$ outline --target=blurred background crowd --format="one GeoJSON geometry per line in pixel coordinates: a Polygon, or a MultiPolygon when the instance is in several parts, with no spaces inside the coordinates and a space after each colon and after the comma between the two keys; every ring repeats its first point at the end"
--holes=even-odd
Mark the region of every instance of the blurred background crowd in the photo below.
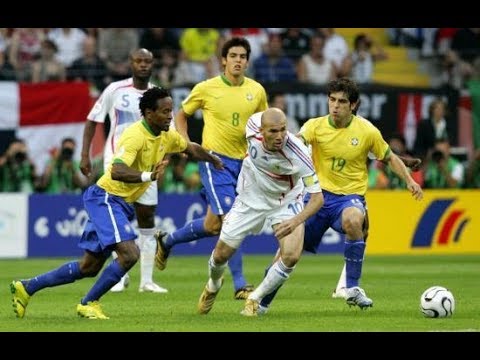
{"type": "MultiPolygon", "coordinates": [[[[0,81],[12,81],[36,83],[54,81],[89,81],[92,96],[96,97],[111,82],[130,77],[129,54],[132,49],[143,47],[152,51],[156,60],[151,82],[166,88],[193,84],[222,73],[220,51],[224,41],[232,36],[244,36],[251,42],[252,51],[247,75],[262,83],[299,83],[321,86],[338,77],[349,76],[362,85],[373,84],[444,89],[468,92],[480,84],[480,28],[376,28],[370,29],[293,28],[0,28],[0,81]]],[[[428,118],[419,122],[414,141],[409,145],[402,134],[396,134],[386,139],[395,153],[422,157],[423,165],[421,171],[415,173],[416,179],[424,188],[480,188],[480,149],[476,149],[469,157],[459,156],[451,149],[452,139],[446,102],[441,97],[430,104],[428,118]]],[[[81,192],[94,179],[84,179],[72,154],[82,145],[67,137],[60,143],[42,173],[38,174],[23,139],[15,139],[9,144],[4,144],[0,158],[0,192],[39,192],[58,193],[81,192]]],[[[163,192],[194,192],[199,190],[200,184],[197,165],[182,157],[173,157],[163,182],[158,185],[163,192]]],[[[405,188],[404,184],[377,161],[369,163],[371,188],[384,189],[405,188]]],[[[270,94],[269,104],[287,110],[283,94],[270,94]]],[[[295,119],[290,119],[290,131],[296,132],[301,124],[295,119]]],[[[102,164],[100,159],[97,165],[97,177],[101,172],[102,164]]]]}

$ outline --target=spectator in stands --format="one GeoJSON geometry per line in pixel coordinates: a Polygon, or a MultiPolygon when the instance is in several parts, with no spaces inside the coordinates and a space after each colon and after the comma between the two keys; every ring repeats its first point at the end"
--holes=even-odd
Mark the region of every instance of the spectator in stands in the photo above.
{"type": "Polygon", "coordinates": [[[474,59],[480,56],[480,28],[463,28],[458,30],[455,34],[452,39],[451,45],[451,49],[457,53],[462,61],[464,61],[468,63],[472,63],[474,59]]]}
{"type": "Polygon", "coordinates": [[[7,34],[6,28],[0,28],[0,81],[16,81],[16,74],[14,69],[8,59],[7,48],[8,43],[7,34]]]}
{"type": "Polygon", "coordinates": [[[161,192],[168,193],[181,193],[185,192],[185,187],[183,181],[183,177],[187,160],[184,156],[181,156],[177,154],[172,154],[169,159],[169,163],[165,170],[164,174],[161,180],[159,180],[158,185],[161,192]]]}
{"type": "Polygon", "coordinates": [[[51,81],[66,81],[66,71],[65,67],[61,62],[57,60],[55,56],[58,50],[57,46],[53,41],[48,39],[44,39],[41,44],[40,58],[32,63],[32,83],[46,82],[51,81]]]}
{"type": "MultiPolygon", "coordinates": [[[[394,133],[390,138],[388,142],[391,150],[394,153],[402,159],[407,158],[412,158],[412,154],[407,150],[407,146],[405,137],[399,133],[394,133]]],[[[404,180],[403,180],[396,174],[392,171],[390,167],[386,166],[381,162],[377,162],[377,166],[381,168],[384,172],[387,178],[388,184],[388,188],[393,189],[407,189],[407,186],[404,180]]],[[[420,186],[423,186],[423,171],[416,171],[412,172],[411,168],[407,168],[411,176],[420,186]]]]}
{"type": "Polygon", "coordinates": [[[202,186],[198,163],[196,162],[188,161],[185,167],[183,178],[183,181],[185,185],[185,192],[193,193],[201,191],[202,186]]]}
{"type": "Polygon", "coordinates": [[[451,44],[453,37],[458,30],[458,28],[438,28],[438,29],[435,35],[435,42],[434,42],[436,50],[437,55],[445,55],[447,51],[451,49],[451,44]]]}
{"type": "Polygon", "coordinates": [[[180,38],[180,45],[182,52],[182,60],[187,63],[194,75],[195,79],[194,83],[206,80],[204,79],[218,75],[218,64],[216,60],[217,48],[220,35],[219,31],[213,28],[186,28],[180,38]]]}
{"type": "Polygon", "coordinates": [[[302,56],[298,63],[298,80],[305,83],[322,86],[335,79],[338,72],[333,62],[325,57],[324,52],[325,38],[320,34],[314,34],[310,40],[310,51],[306,54],[302,56]]]}
{"type": "Polygon", "coordinates": [[[416,136],[414,146],[414,151],[416,155],[423,159],[427,157],[429,151],[431,151],[434,145],[437,140],[445,140],[449,141],[449,133],[451,133],[450,125],[446,118],[447,110],[447,103],[439,97],[431,102],[428,113],[429,117],[426,119],[421,120],[417,127],[416,136]]]}
{"type": "Polygon", "coordinates": [[[69,80],[88,81],[94,89],[94,92],[102,92],[111,81],[111,79],[108,75],[108,70],[106,64],[99,56],[96,51],[96,39],[90,35],[84,39],[83,46],[83,54],[80,58],[75,59],[71,67],[67,69],[67,76],[69,80]]]}
{"type": "Polygon", "coordinates": [[[292,82],[297,80],[297,76],[294,62],[284,54],[282,47],[282,42],[281,37],[277,34],[272,34],[269,38],[269,42],[266,46],[264,53],[254,61],[253,66],[254,77],[259,82],[263,83],[286,82],[292,82]]]}
{"type": "Polygon", "coordinates": [[[368,178],[368,189],[387,189],[389,185],[389,180],[384,171],[383,163],[378,162],[373,159],[367,158],[368,178]]]}
{"type": "Polygon", "coordinates": [[[56,28],[51,30],[46,36],[55,43],[58,49],[56,56],[57,60],[58,60],[67,68],[72,65],[73,61],[81,56],[84,41],[87,36],[85,32],[78,28],[56,28]]]}
{"type": "Polygon", "coordinates": [[[440,77],[441,85],[452,88],[457,90],[461,90],[464,86],[465,80],[471,76],[472,70],[471,64],[460,59],[457,52],[450,49],[445,52],[445,53],[441,59],[441,64],[440,77]]]}
{"type": "Polygon", "coordinates": [[[434,148],[427,160],[425,171],[425,178],[424,180],[425,188],[441,189],[448,188],[462,188],[464,181],[464,166],[456,159],[450,155],[450,147],[448,139],[440,139],[435,142],[434,148]]]}
{"type": "Polygon", "coordinates": [[[166,28],[146,28],[140,37],[140,41],[139,44],[141,48],[145,48],[149,49],[153,53],[155,62],[160,63],[164,53],[168,51],[172,56],[173,54],[176,60],[178,54],[180,51],[180,47],[179,40],[175,34],[170,29],[166,28]]]}
{"type": "Polygon", "coordinates": [[[362,33],[356,36],[354,40],[354,48],[351,54],[345,58],[342,64],[342,73],[349,74],[359,84],[366,84],[371,83],[373,78],[374,64],[377,61],[386,60],[388,57],[382,47],[374,44],[373,39],[366,34],[362,33]]]}
{"type": "Polygon", "coordinates": [[[310,35],[302,28],[288,28],[280,33],[282,41],[282,47],[286,56],[290,57],[297,64],[300,58],[310,50],[310,35]]]}
{"type": "Polygon", "coordinates": [[[61,148],[56,150],[46,167],[41,179],[41,188],[45,190],[48,193],[58,194],[61,193],[79,193],[88,186],[88,179],[81,173],[78,161],[73,159],[74,154],[76,150],[76,141],[72,138],[64,138],[61,143],[61,148]]]}
{"type": "Polygon", "coordinates": [[[102,60],[106,63],[109,73],[113,81],[119,81],[130,76],[130,63],[129,58],[130,52],[137,48],[139,40],[137,30],[132,28],[107,28],[105,29],[100,29],[98,40],[98,54],[102,60]]]}
{"type": "Polygon", "coordinates": [[[162,180],[158,184],[160,191],[167,193],[174,193],[197,192],[201,189],[201,180],[197,163],[189,161],[186,157],[173,154],[170,158],[170,162],[166,169],[162,180]]]}
{"type": "Polygon", "coordinates": [[[39,28],[15,28],[11,36],[9,51],[9,60],[16,72],[16,76],[19,81],[31,81],[31,66],[36,57],[39,55],[41,48],[41,43],[45,36],[43,29],[39,28]]]}
{"type": "Polygon", "coordinates": [[[466,184],[465,184],[467,188],[480,188],[480,148],[474,152],[474,153],[473,157],[469,163],[466,172],[466,184]]]}
{"type": "Polygon", "coordinates": [[[344,60],[348,55],[349,51],[348,45],[346,41],[342,35],[336,34],[334,28],[319,28],[317,29],[325,38],[325,44],[323,52],[326,59],[332,61],[335,65],[337,72],[337,77],[348,75],[342,73],[342,64],[344,60]]]}
{"type": "Polygon", "coordinates": [[[27,147],[24,141],[20,139],[14,139],[10,144],[5,154],[5,156],[0,159],[0,192],[14,192],[33,193],[36,189],[38,185],[38,175],[37,177],[35,166],[28,156],[27,147]]]}

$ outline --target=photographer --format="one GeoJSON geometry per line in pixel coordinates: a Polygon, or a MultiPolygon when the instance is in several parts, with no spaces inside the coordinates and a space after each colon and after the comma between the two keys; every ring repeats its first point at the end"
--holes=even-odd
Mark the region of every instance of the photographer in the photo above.
{"type": "Polygon", "coordinates": [[[10,144],[4,156],[0,158],[0,192],[18,192],[31,193],[35,191],[38,179],[36,173],[35,166],[29,158],[27,152],[27,147],[23,140],[19,139],[14,139],[10,144]]]}
{"type": "Polygon", "coordinates": [[[425,187],[438,189],[445,188],[460,188],[463,186],[464,178],[464,167],[458,160],[450,156],[450,146],[448,140],[437,140],[427,162],[425,173],[425,187]]]}
{"type": "Polygon", "coordinates": [[[76,146],[75,140],[71,138],[62,139],[61,148],[52,158],[47,165],[41,180],[41,186],[48,193],[58,194],[61,193],[78,193],[88,186],[88,179],[81,174],[78,161],[72,159],[75,152],[76,146]]]}

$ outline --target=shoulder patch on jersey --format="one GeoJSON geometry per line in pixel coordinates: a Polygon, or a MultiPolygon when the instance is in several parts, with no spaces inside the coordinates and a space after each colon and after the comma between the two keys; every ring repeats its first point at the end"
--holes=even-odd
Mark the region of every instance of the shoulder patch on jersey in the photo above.
{"type": "Polygon", "coordinates": [[[318,179],[316,175],[309,175],[311,176],[304,177],[303,180],[304,186],[307,187],[313,186],[314,184],[318,183],[318,179]]]}
{"type": "Polygon", "coordinates": [[[92,110],[92,114],[95,115],[96,115],[101,111],[102,107],[100,103],[98,102],[96,102],[92,110]]]}

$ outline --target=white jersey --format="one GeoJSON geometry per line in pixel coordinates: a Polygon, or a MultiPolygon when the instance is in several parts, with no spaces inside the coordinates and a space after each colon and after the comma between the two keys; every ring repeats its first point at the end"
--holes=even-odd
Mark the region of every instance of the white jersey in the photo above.
{"type": "Polygon", "coordinates": [[[238,197],[244,203],[253,208],[260,210],[268,210],[293,200],[306,191],[310,193],[322,192],[308,149],[301,140],[288,131],[281,151],[271,152],[264,148],[260,131],[262,113],[256,113],[249,118],[246,127],[246,135],[248,143],[248,153],[243,163],[237,186],[238,197]]]}
{"type": "MultiPolygon", "coordinates": [[[[110,130],[105,144],[104,153],[104,169],[106,169],[112,159],[116,145],[120,136],[125,129],[127,127],[142,117],[139,106],[139,100],[146,90],[140,90],[135,88],[133,82],[133,78],[129,78],[124,80],[113,82],[106,88],[98,99],[86,119],[100,123],[104,123],[107,113],[110,119],[110,130]]],[[[149,89],[154,86],[151,82],[148,86],[149,89]]]]}

